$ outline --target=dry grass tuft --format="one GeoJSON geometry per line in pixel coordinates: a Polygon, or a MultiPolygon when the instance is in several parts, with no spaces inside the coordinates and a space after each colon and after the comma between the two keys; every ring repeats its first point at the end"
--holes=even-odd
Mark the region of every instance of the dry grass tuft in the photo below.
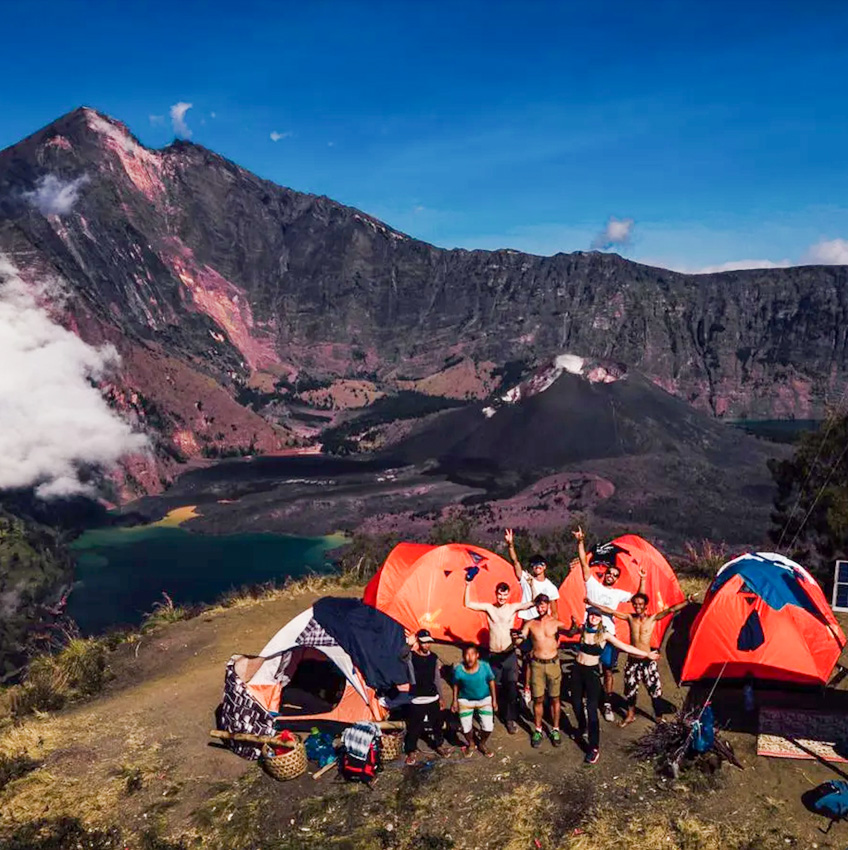
{"type": "Polygon", "coordinates": [[[762,830],[744,823],[722,824],[709,823],[693,815],[677,815],[672,812],[644,811],[627,812],[608,806],[599,809],[581,834],[567,838],[560,850],[606,850],[617,847],[637,847],[641,850],[777,850],[795,842],[793,837],[771,830],[762,830]]]}

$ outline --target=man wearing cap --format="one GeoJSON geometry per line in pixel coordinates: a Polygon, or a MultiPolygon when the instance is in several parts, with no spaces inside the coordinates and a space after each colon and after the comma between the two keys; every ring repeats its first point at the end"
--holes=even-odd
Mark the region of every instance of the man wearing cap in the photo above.
{"type": "MultiPolygon", "coordinates": [[[[578,544],[578,556],[585,584],[587,601],[590,605],[598,606],[602,613],[602,624],[605,632],[611,635],[616,635],[615,623],[611,615],[603,613],[604,609],[616,610],[622,603],[630,600],[635,594],[615,586],[622,571],[616,564],[614,552],[607,556],[609,560],[602,560],[601,556],[593,556],[593,563],[602,563],[606,567],[601,582],[594,576],[590,568],[585,547],[585,534],[580,526],[572,533],[578,544]]],[[[611,641],[606,643],[599,661],[603,675],[603,698],[602,715],[606,721],[611,722],[615,720],[610,700],[614,685],[613,675],[618,659],[618,650],[611,641]]],[[[640,582],[637,593],[644,595],[646,575],[644,568],[639,568],[640,582]]]]}
{"type": "Polygon", "coordinates": [[[503,719],[509,734],[514,734],[517,728],[518,694],[518,666],[512,630],[516,614],[535,606],[532,601],[508,603],[510,588],[506,582],[501,582],[496,586],[494,603],[477,602],[471,601],[471,583],[472,577],[466,579],[464,598],[464,605],[469,609],[485,613],[488,621],[489,631],[489,652],[488,661],[495,677],[495,685],[500,691],[499,703],[503,713],[503,719]]]}
{"type": "Polygon", "coordinates": [[[409,692],[410,700],[407,711],[406,730],[404,745],[407,765],[414,765],[417,759],[417,743],[426,729],[429,733],[430,743],[437,754],[443,757],[449,756],[450,752],[444,745],[442,714],[443,708],[438,681],[439,659],[430,649],[433,638],[428,630],[422,629],[416,633],[409,658],[412,671],[412,681],[409,692]]]}

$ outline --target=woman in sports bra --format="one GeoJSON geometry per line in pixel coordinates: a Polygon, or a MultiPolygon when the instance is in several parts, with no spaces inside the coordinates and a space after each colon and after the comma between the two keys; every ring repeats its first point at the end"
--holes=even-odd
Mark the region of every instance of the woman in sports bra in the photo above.
{"type": "Polygon", "coordinates": [[[588,747],[585,758],[586,764],[595,764],[599,759],[599,745],[600,727],[598,713],[599,703],[603,690],[601,677],[600,658],[605,646],[609,643],[633,657],[656,659],[660,656],[656,651],[646,652],[620,640],[616,636],[605,631],[602,622],[602,611],[591,605],[587,610],[586,622],[582,629],[576,660],[572,668],[571,679],[572,704],[578,724],[577,736],[578,740],[588,733],[588,747]]]}

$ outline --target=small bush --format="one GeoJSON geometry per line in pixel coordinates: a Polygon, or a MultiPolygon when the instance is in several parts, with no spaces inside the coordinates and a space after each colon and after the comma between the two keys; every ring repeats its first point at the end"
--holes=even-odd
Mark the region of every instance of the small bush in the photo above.
{"type": "Polygon", "coordinates": [[[197,614],[192,609],[176,605],[167,593],[162,592],[163,600],[154,604],[152,611],[145,616],[141,626],[141,632],[145,633],[162,625],[189,619],[197,614]]]}
{"type": "Polygon", "coordinates": [[[9,756],[0,755],[0,791],[9,783],[25,775],[38,767],[40,763],[32,759],[25,752],[20,754],[9,756]]]}
{"type": "Polygon", "coordinates": [[[680,566],[688,573],[695,576],[712,580],[718,571],[728,561],[728,552],[725,545],[705,539],[699,542],[688,541],[684,545],[684,557],[680,566]]]}

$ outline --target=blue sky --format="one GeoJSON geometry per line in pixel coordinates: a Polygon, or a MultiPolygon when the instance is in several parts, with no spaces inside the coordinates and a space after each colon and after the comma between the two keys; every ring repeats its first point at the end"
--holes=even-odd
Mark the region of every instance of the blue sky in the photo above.
{"type": "Polygon", "coordinates": [[[848,262],[848,90],[846,86],[848,3],[830,2],[541,2],[282,2],[277,3],[33,2],[3,5],[5,81],[0,91],[0,147],[5,147],[81,103],[124,121],[144,143],[158,148],[175,137],[169,110],[177,103],[193,104],[184,114],[191,138],[270,180],[357,206],[414,236],[447,247],[515,248],[548,255],[613,242],[612,249],[635,259],[692,271],[724,264],[813,261],[848,262]]]}

